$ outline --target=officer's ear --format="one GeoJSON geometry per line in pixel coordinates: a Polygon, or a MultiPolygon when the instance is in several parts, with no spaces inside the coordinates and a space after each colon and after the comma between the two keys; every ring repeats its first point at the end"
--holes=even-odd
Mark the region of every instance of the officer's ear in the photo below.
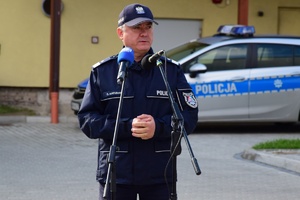
{"type": "Polygon", "coordinates": [[[123,31],[124,27],[122,26],[121,26],[117,28],[117,34],[120,39],[123,40],[123,35],[124,29],[123,31]]]}

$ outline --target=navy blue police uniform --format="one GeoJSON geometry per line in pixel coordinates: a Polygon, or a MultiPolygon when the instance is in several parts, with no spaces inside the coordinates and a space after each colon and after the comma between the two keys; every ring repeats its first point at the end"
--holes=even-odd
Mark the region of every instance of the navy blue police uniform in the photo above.
{"type": "MultiPolygon", "coordinates": [[[[166,184],[164,171],[167,166],[167,162],[170,157],[170,148],[172,127],[171,124],[172,109],[168,98],[168,94],[160,71],[158,67],[154,67],[150,69],[143,69],[140,62],[135,62],[128,68],[124,88],[123,108],[121,112],[118,134],[116,158],[116,179],[117,184],[128,185],[145,185],[166,184]],[[133,119],[142,114],[147,114],[152,115],[155,121],[155,130],[154,137],[147,140],[143,140],[132,136],[131,128],[133,119]]],[[[81,130],[85,133],[87,137],[94,139],[99,139],[98,156],[97,181],[104,184],[106,180],[108,167],[107,158],[109,151],[112,142],[121,90],[121,85],[117,83],[116,79],[118,72],[119,66],[117,62],[117,54],[104,60],[94,65],[91,72],[89,81],[78,116],[81,130]]],[[[197,101],[190,86],[187,82],[185,76],[177,63],[169,59],[162,59],[164,64],[166,61],[165,73],[174,97],[180,108],[184,119],[184,125],[188,134],[192,132],[197,123],[198,113],[197,101]]],[[[169,165],[166,176],[168,183],[172,182],[171,166],[169,165]]],[[[151,48],[147,54],[154,54],[151,48]]]]}

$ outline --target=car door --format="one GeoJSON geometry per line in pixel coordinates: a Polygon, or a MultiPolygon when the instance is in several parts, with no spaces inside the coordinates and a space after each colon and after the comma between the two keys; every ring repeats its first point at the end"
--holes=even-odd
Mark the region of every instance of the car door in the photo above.
{"type": "Polygon", "coordinates": [[[187,79],[193,89],[198,101],[199,111],[198,118],[199,116],[199,121],[238,121],[248,119],[248,95],[249,89],[248,85],[249,73],[249,69],[246,69],[247,48],[248,44],[233,44],[231,45],[221,46],[205,52],[183,64],[183,68],[186,69],[195,64],[199,63],[203,64],[207,67],[207,71],[204,73],[199,73],[195,78],[191,78],[187,73],[186,75],[187,79]]]}
{"type": "Polygon", "coordinates": [[[297,121],[299,116],[300,92],[300,63],[294,63],[298,60],[294,56],[294,52],[300,52],[299,47],[297,48],[292,45],[274,44],[255,44],[253,49],[256,51],[256,66],[251,70],[250,75],[249,113],[250,120],[259,121],[297,121]]]}

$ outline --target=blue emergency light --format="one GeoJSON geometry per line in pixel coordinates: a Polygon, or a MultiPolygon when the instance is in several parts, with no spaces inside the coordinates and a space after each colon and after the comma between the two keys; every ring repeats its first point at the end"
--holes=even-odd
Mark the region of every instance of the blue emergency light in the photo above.
{"type": "Polygon", "coordinates": [[[255,33],[255,29],[254,26],[236,25],[223,25],[219,27],[217,31],[219,34],[232,35],[238,36],[253,35],[255,33]]]}

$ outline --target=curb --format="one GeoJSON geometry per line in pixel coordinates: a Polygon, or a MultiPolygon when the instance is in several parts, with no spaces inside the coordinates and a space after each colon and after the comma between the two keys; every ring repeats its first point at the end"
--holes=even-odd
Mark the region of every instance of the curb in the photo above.
{"type": "Polygon", "coordinates": [[[286,150],[266,151],[258,151],[251,149],[247,150],[246,150],[241,154],[242,158],[262,163],[281,168],[295,172],[300,173],[300,151],[294,150],[286,150]]]}
{"type": "MultiPolygon", "coordinates": [[[[41,123],[39,122],[46,123],[51,123],[51,117],[49,116],[0,116],[0,124],[20,123],[41,123]]],[[[59,123],[70,123],[68,122],[74,123],[78,123],[78,121],[77,117],[64,116],[60,116],[59,119],[59,123]]]]}

